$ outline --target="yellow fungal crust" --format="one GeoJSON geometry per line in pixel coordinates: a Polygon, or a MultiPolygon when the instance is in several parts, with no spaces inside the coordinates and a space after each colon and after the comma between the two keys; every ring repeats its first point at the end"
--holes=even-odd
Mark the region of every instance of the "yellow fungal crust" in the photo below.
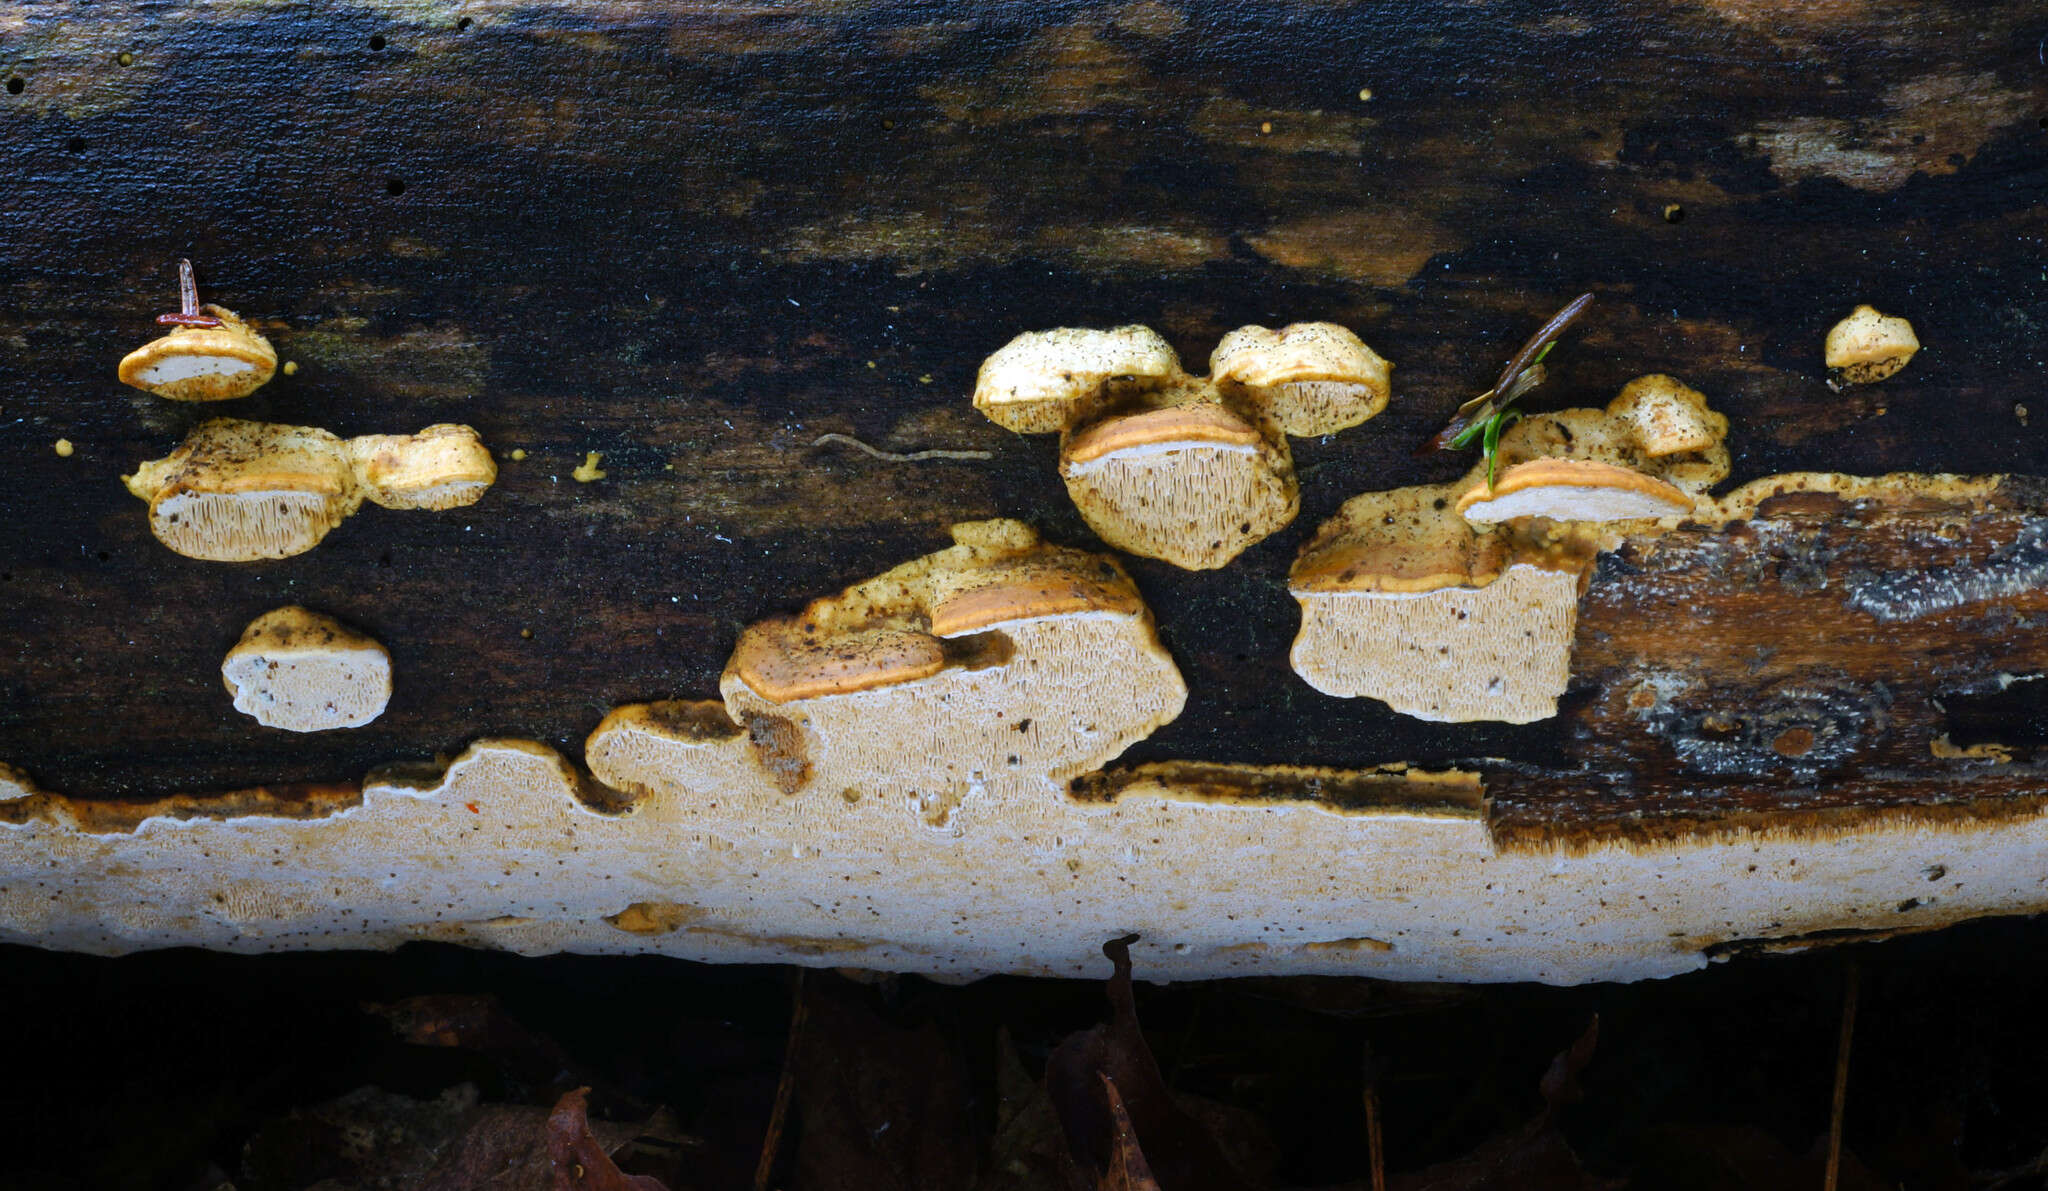
{"type": "Polygon", "coordinates": [[[1493,484],[1482,459],[1458,482],[1362,494],[1347,502],[1303,549],[1290,574],[1290,590],[1302,607],[1303,623],[1290,655],[1294,670],[1326,694],[1378,697],[1400,712],[1432,719],[1525,722],[1550,716],[1566,686],[1577,601],[1598,553],[1618,542],[1621,525],[1650,531],[1698,511],[1707,488],[1727,476],[1726,421],[1697,392],[1664,375],[1633,380],[1604,410],[1576,409],[1532,415],[1502,434],[1493,484]]]}
{"type": "Polygon", "coordinates": [[[474,429],[465,425],[437,424],[412,435],[365,435],[348,441],[353,469],[367,499],[386,508],[439,510],[474,504],[497,478],[497,465],[474,429]]]}

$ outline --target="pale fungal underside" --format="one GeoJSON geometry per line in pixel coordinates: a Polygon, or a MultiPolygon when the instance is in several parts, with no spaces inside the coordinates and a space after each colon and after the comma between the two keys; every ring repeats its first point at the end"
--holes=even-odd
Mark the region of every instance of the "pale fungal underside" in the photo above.
{"type": "Polygon", "coordinates": [[[1021,334],[983,362],[973,402],[992,421],[1021,433],[1062,432],[1060,474],[1090,529],[1116,548],[1190,569],[1215,569],[1292,521],[1298,510],[1298,488],[1287,439],[1288,434],[1331,434],[1377,416],[1390,397],[1390,366],[1346,328],[1323,322],[1272,329],[1245,326],[1225,336],[1212,356],[1210,377],[1190,377],[1163,338],[1142,325],[1103,330],[1068,328],[1021,334]]]}
{"type": "MultiPolygon", "coordinates": [[[[1099,767],[1178,712],[1185,690],[1128,578],[1109,559],[1046,546],[1014,521],[959,526],[955,545],[745,633],[720,684],[723,699],[619,708],[585,746],[598,785],[550,748],[519,740],[482,740],[433,777],[380,776],[356,786],[100,802],[43,793],[0,766],[0,940],[107,954],[180,944],[249,952],[447,941],[525,952],[657,953],[699,960],[847,966],[958,977],[1098,972],[1103,940],[1136,931],[1139,969],[1152,979],[1337,972],[1400,979],[1588,981],[1659,977],[1698,968],[1734,947],[1802,947],[1818,937],[2047,910],[2048,817],[2038,796],[1827,817],[1792,813],[1737,827],[1706,820],[1694,832],[1531,835],[1494,824],[1475,774],[1165,763],[1107,772],[1099,767]]],[[[1772,501],[1828,500],[1967,508],[1997,486],[1991,479],[1787,475],[1748,485],[1697,516],[1768,524],[1772,501]]],[[[1964,573],[1870,578],[1843,598],[1937,610],[2002,589],[2019,560],[2008,550],[1964,573]]],[[[1471,542],[1457,565],[1509,592],[1523,564],[1471,542]]],[[[1414,570],[1384,575],[1392,586],[1431,578],[1414,570]]]]}
{"type": "Polygon", "coordinates": [[[120,381],[167,399],[190,402],[206,402],[241,398],[273,378],[278,359],[270,343],[231,311],[211,304],[200,309],[220,322],[218,326],[182,326],[130,353],[120,363],[117,371],[120,381]]]}
{"type": "Polygon", "coordinates": [[[1800,946],[1803,936],[1896,923],[1898,905],[1915,902],[1915,928],[2046,909],[2038,876],[2048,857],[2048,819],[2038,809],[2000,818],[1932,821],[1882,814],[1854,826],[1656,842],[1603,841],[1565,851],[1500,846],[1490,837],[1474,776],[1163,765],[1141,768],[1101,802],[1043,789],[954,833],[926,830],[894,800],[814,790],[764,796],[756,782],[649,751],[631,761],[648,790],[623,811],[592,794],[562,756],[529,741],[477,742],[432,781],[370,780],[361,791],[293,801],[173,799],[113,822],[0,774],[0,941],[104,954],[179,945],[243,952],[390,947],[423,939],[524,952],[656,953],[694,960],[858,967],[963,978],[999,973],[1070,976],[1099,972],[1102,941],[1136,931],[1139,969],[1153,980],[1321,973],[1413,980],[1632,981],[1695,970],[1732,942],[1800,946]],[[1343,806],[1313,794],[1366,778],[1396,789],[1367,806],[1343,806]],[[1248,792],[1218,795],[1219,773],[1248,792]]]}
{"type": "Polygon", "coordinates": [[[443,509],[475,503],[496,478],[496,464],[471,427],[434,425],[413,436],[379,435],[343,440],[322,429],[221,418],[199,424],[170,456],[141,464],[124,482],[132,494],[148,503],[152,534],[175,552],[201,560],[238,562],[288,557],[310,549],[366,500],[397,509],[443,509]]]}
{"type": "Polygon", "coordinates": [[[905,828],[957,833],[1056,801],[1066,780],[1103,764],[1180,712],[1187,691],[1127,576],[1105,558],[1043,545],[1022,523],[1000,520],[955,526],[955,545],[812,605],[798,617],[756,625],[744,634],[720,683],[722,701],[629,706],[609,715],[586,744],[586,758],[598,779],[628,792],[720,789],[723,806],[770,816],[816,814],[819,807],[864,805],[894,817],[905,828]]]}
{"type": "Polygon", "coordinates": [[[393,689],[390,655],[379,642],[328,617],[294,605],[270,611],[252,621],[221,663],[223,680],[233,698],[234,708],[267,727],[303,732],[359,727],[376,719],[385,709],[393,689]]]}
{"type": "Polygon", "coordinates": [[[1290,574],[1290,589],[1302,607],[1302,624],[1290,654],[1293,669],[1326,695],[1375,698],[1402,713],[1429,720],[1527,722],[1550,717],[1568,684],[1577,605],[1596,557],[1626,526],[1650,531],[1696,513],[1704,492],[1727,475],[1726,422],[1698,393],[1665,375],[1632,380],[1604,410],[1580,409],[1534,415],[1510,427],[1499,441],[1498,474],[1489,484],[1485,461],[1454,483],[1363,494],[1351,500],[1305,545],[1290,574]]]}

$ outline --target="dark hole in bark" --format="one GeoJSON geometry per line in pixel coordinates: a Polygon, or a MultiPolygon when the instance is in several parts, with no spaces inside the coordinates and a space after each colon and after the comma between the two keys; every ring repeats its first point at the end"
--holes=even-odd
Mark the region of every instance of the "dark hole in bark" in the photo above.
{"type": "Polygon", "coordinates": [[[1945,712],[1945,726],[1950,742],[1961,749],[1981,744],[1997,744],[2030,749],[2048,745],[2048,683],[2038,674],[2017,676],[2000,684],[1988,684],[1984,689],[1942,695],[1940,702],[1945,712]]]}

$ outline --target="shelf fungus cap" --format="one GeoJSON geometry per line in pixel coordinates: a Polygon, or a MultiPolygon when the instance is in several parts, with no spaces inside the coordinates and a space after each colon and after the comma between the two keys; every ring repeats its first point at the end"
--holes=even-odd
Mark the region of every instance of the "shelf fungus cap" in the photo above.
{"type": "Polygon", "coordinates": [[[1288,435],[1328,435],[1359,424],[1382,412],[1390,397],[1390,364],[1344,326],[1321,322],[1294,324],[1277,331],[1252,325],[1228,333],[1211,356],[1212,378],[1220,384],[1240,384],[1288,435]]]}
{"type": "Polygon", "coordinates": [[[474,504],[497,478],[496,463],[474,429],[466,425],[437,424],[412,435],[365,435],[347,441],[355,477],[367,499],[386,508],[442,510],[474,504]]]}
{"type": "Polygon", "coordinates": [[[1725,438],[1728,428],[1727,417],[1710,409],[1703,394],[1666,374],[1650,374],[1630,381],[1607,407],[1608,414],[1628,422],[1634,444],[1646,457],[1660,458],[1679,453],[1703,451],[1715,447],[1725,438]]]}
{"type": "Polygon", "coordinates": [[[1285,438],[1262,431],[1217,400],[1203,400],[1104,419],[1064,438],[1060,469],[1071,496],[1092,529],[1114,547],[1190,569],[1218,568],[1293,519],[1298,507],[1298,490],[1285,438]]]}
{"type": "Polygon", "coordinates": [[[774,704],[861,691],[926,678],[938,673],[945,665],[944,651],[937,637],[913,630],[883,627],[829,631],[807,618],[777,618],[750,626],[742,635],[729,664],[730,671],[762,698],[774,704]]]}
{"type": "Polygon", "coordinates": [[[1920,344],[1909,321],[1901,317],[1883,315],[1869,305],[1860,305],[1828,332],[1824,346],[1825,366],[1845,384],[1864,384],[1881,380],[1902,369],[1919,349],[1920,344]]]}
{"type": "Polygon", "coordinates": [[[1692,512],[1694,499],[1670,483],[1624,467],[1595,461],[1545,458],[1518,464],[1504,470],[1490,488],[1483,480],[1459,497],[1455,510],[1468,521],[1476,523],[1504,522],[1524,517],[1543,517],[1559,521],[1600,522],[1672,517],[1692,512]]]}
{"type": "Polygon", "coordinates": [[[220,320],[219,327],[182,326],[128,354],[117,367],[120,381],[173,401],[200,402],[226,400],[244,397],[271,379],[277,367],[277,356],[270,343],[231,311],[208,304],[203,312],[220,320]]]}
{"type": "Polygon", "coordinates": [[[353,476],[346,443],[324,430],[224,418],[201,423],[168,457],[145,463],[124,480],[131,493],[148,503],[151,531],[175,552],[201,560],[238,562],[289,557],[311,548],[359,506],[362,498],[353,476]]]}
{"type": "Polygon", "coordinates": [[[387,705],[392,692],[391,657],[380,643],[332,619],[296,605],[271,610],[251,623],[222,662],[222,677],[237,710],[266,726],[300,733],[358,727],[377,719],[387,705]]]}
{"type": "Polygon", "coordinates": [[[974,406],[995,423],[1021,433],[1047,433],[1064,429],[1098,397],[1106,385],[1120,377],[1161,382],[1179,374],[1178,358],[1163,338],[1147,327],[1134,325],[1107,330],[1064,328],[1021,334],[983,361],[973,396],[974,406]]]}

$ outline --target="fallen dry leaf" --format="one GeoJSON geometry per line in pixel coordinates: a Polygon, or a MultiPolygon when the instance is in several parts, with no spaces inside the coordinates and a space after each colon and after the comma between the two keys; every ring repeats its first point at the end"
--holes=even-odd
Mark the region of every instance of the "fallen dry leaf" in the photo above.
{"type": "Polygon", "coordinates": [[[1103,950],[1116,967],[1106,991],[1112,1007],[1111,1021],[1065,1038],[1047,1061],[1046,1086],[1064,1131],[1071,1159],[1088,1186],[1109,1186],[1119,1156],[1118,1139],[1120,1126],[1134,1136],[1161,1191],[1241,1191],[1248,1186],[1207,1131],[1175,1103],[1137,1021],[1128,948],[1135,935],[1106,943],[1103,950]],[[1122,1126],[1106,1092],[1105,1077],[1115,1086],[1127,1126],[1122,1126]]]}
{"type": "Polygon", "coordinates": [[[1161,1191],[1160,1185],[1154,1177],[1136,1138],[1129,1115],[1114,1082],[1108,1074],[1100,1072],[1099,1076],[1111,1118],[1112,1136],[1110,1161],[1101,1183],[1102,1191],[1161,1191]]]}
{"type": "Polygon", "coordinates": [[[976,1149],[966,1064],[956,1041],[931,1023],[909,1027],[890,1022],[874,1009],[875,993],[837,978],[811,978],[804,981],[807,1019],[794,1060],[796,1151],[789,1186],[809,1191],[946,1191],[973,1185],[976,1149]]]}
{"type": "Polygon", "coordinates": [[[653,1177],[623,1174],[610,1158],[608,1149],[593,1136],[587,1116],[586,1099],[588,1089],[578,1088],[563,1095],[549,1115],[546,1124],[549,1155],[553,1168],[553,1191],[667,1191],[665,1185],[653,1177]]]}
{"type": "Polygon", "coordinates": [[[1540,1084],[1544,1107],[1525,1124],[1489,1139],[1467,1155],[1388,1180],[1394,1191],[1595,1191],[1622,1186],[1625,1181],[1587,1174],[1557,1126],[1560,1111],[1581,1096],[1576,1077],[1592,1057],[1599,1033],[1597,1016],[1571,1047],[1554,1057],[1540,1084]]]}

